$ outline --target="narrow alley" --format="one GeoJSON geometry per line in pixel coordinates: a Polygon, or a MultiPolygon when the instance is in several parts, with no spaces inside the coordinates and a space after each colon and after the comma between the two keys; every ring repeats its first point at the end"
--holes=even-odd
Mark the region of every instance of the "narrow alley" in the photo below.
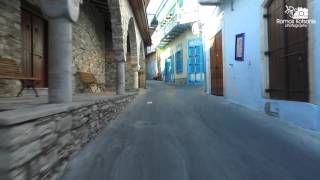
{"type": "Polygon", "coordinates": [[[203,93],[202,89],[185,86],[168,85],[161,82],[150,81],[146,90],[114,121],[72,159],[69,163],[62,180],[86,180],[90,179],[101,180],[232,180],[316,180],[320,175],[319,169],[320,163],[320,137],[319,133],[306,130],[283,121],[229,102],[220,97],[216,97],[203,93]]]}
{"type": "Polygon", "coordinates": [[[320,180],[320,0],[0,0],[0,180],[320,180]]]}

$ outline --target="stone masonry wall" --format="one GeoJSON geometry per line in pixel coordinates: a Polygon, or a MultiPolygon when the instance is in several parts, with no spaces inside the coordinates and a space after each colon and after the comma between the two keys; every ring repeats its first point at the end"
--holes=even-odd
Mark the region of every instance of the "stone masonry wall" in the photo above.
{"type": "Polygon", "coordinates": [[[105,41],[106,43],[105,32],[105,22],[103,18],[99,13],[88,0],[85,0],[81,6],[80,15],[79,20],[74,24],[73,29],[73,68],[74,78],[73,82],[74,92],[78,93],[82,92],[83,88],[78,76],[76,73],[80,71],[93,73],[98,81],[98,82],[105,83],[105,71],[106,55],[105,47],[106,49],[105,41]]]}
{"type": "Polygon", "coordinates": [[[146,76],[147,72],[146,67],[146,58],[144,49],[144,45],[142,41],[141,41],[140,45],[139,62],[140,67],[139,74],[139,88],[146,88],[146,76]]]}
{"type": "MultiPolygon", "coordinates": [[[[105,83],[106,74],[105,73],[105,65],[106,61],[105,42],[106,42],[105,33],[104,19],[90,3],[88,0],[85,0],[81,8],[79,21],[73,25],[73,53],[74,57],[73,62],[73,74],[74,72],[73,84],[74,90],[77,94],[83,90],[76,72],[81,71],[94,73],[95,76],[99,82],[105,83]]],[[[21,20],[21,0],[0,0],[0,57],[13,59],[20,63],[22,58],[21,20]]],[[[12,80],[0,80],[0,96],[15,96],[20,87],[20,82],[12,80]]],[[[39,0],[26,0],[35,7],[39,7],[39,0]]],[[[110,69],[115,67],[111,66],[110,69]]]]}
{"type": "Polygon", "coordinates": [[[107,52],[106,57],[106,63],[105,67],[106,75],[105,73],[106,83],[106,87],[109,89],[114,90],[116,89],[117,75],[117,65],[114,59],[113,58],[113,53],[111,52],[107,52]]]}
{"type": "MultiPolygon", "coordinates": [[[[127,61],[125,65],[125,86],[127,91],[131,91],[135,90],[134,88],[135,74],[137,71],[137,64],[132,62],[134,60],[128,60],[132,57],[127,57],[127,61]]],[[[137,58],[135,57],[134,57],[135,59],[137,58]]]]}
{"type": "Polygon", "coordinates": [[[100,130],[107,126],[126,105],[133,100],[134,94],[111,98],[110,99],[75,108],[66,112],[60,113],[18,124],[7,126],[0,126],[0,156],[0,180],[38,180],[42,179],[51,180],[57,180],[62,175],[70,157],[78,151],[88,142],[97,135],[100,130]]]}
{"type": "Polygon", "coordinates": [[[109,19],[105,21],[109,22],[107,23],[109,26],[110,27],[106,27],[106,57],[105,72],[106,84],[107,88],[114,90],[116,89],[116,80],[117,76],[116,75],[117,69],[116,62],[113,56],[114,56],[113,49],[112,30],[111,19],[109,19]]]}
{"type": "MultiPolygon", "coordinates": [[[[22,52],[21,27],[20,0],[1,0],[0,3],[0,58],[9,58],[14,60],[18,62],[18,64],[21,62],[22,52]]],[[[6,96],[15,95],[19,89],[20,85],[20,81],[10,80],[0,80],[0,96],[6,96]]]]}

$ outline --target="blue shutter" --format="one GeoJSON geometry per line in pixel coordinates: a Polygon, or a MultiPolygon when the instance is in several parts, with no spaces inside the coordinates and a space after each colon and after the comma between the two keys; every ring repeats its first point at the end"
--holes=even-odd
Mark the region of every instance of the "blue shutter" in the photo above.
{"type": "Polygon", "coordinates": [[[175,60],[176,58],[176,73],[182,73],[183,71],[183,55],[182,50],[181,50],[177,52],[175,56],[176,56],[175,60]]]}

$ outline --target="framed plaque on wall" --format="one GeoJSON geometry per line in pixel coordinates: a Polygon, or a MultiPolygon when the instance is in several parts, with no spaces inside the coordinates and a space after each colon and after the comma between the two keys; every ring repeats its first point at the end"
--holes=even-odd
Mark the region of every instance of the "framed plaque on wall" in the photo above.
{"type": "Polygon", "coordinates": [[[245,39],[245,35],[243,32],[242,34],[238,34],[236,35],[235,44],[235,60],[242,61],[244,60],[244,47],[245,39]]]}

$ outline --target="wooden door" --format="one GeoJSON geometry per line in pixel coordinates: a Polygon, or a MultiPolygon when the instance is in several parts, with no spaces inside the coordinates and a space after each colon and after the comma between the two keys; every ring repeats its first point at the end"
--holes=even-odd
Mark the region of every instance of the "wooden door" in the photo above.
{"type": "Polygon", "coordinates": [[[307,7],[307,0],[273,0],[268,6],[268,27],[269,49],[267,53],[269,57],[269,73],[270,87],[266,91],[270,93],[270,97],[274,99],[281,99],[303,101],[308,101],[309,97],[308,65],[308,28],[287,28],[283,25],[277,24],[275,19],[291,19],[289,16],[285,14],[286,6],[301,7],[307,7]]]}
{"type": "Polygon", "coordinates": [[[28,76],[35,77],[41,79],[37,83],[37,87],[47,87],[48,83],[47,82],[47,67],[46,48],[47,50],[46,41],[46,21],[39,17],[27,11],[23,10],[22,13],[22,25],[23,47],[23,58],[22,62],[23,70],[28,76]]]}
{"type": "Polygon", "coordinates": [[[21,22],[22,38],[23,55],[22,59],[21,68],[25,75],[32,77],[30,76],[34,75],[32,73],[32,30],[32,17],[29,12],[23,11],[22,12],[21,22]]]}
{"type": "Polygon", "coordinates": [[[212,94],[218,96],[223,96],[223,70],[222,43],[222,32],[220,32],[215,36],[213,44],[210,50],[210,54],[211,74],[211,87],[212,85],[211,92],[212,94]]]}

